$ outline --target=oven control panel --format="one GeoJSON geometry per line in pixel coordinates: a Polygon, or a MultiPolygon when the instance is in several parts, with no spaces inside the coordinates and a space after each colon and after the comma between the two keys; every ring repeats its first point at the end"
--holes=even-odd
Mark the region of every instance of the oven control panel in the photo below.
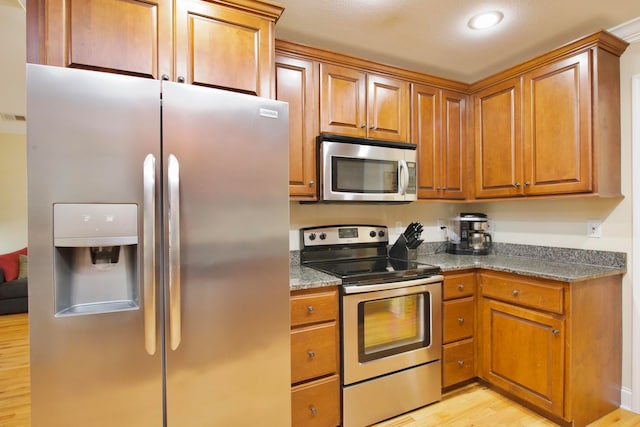
{"type": "Polygon", "coordinates": [[[389,240],[387,227],[378,225],[340,225],[338,226],[325,226],[304,228],[300,230],[301,242],[301,247],[322,246],[350,244],[381,243],[388,243],[389,240]]]}

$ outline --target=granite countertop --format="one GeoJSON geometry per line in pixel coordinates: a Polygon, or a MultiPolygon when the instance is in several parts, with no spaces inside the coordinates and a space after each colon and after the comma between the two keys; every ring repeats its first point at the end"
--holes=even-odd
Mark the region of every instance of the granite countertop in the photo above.
{"type": "MultiPolygon", "coordinates": [[[[438,253],[441,243],[437,243],[422,245],[418,253],[417,261],[438,266],[445,272],[477,268],[514,273],[539,278],[549,279],[572,283],[608,276],[626,273],[626,253],[574,249],[495,243],[491,254],[483,256],[457,255],[438,253]],[[560,258],[564,262],[557,262],[560,258]]],[[[341,280],[337,278],[300,265],[298,252],[291,252],[290,289],[295,290],[341,285],[341,280]]]]}

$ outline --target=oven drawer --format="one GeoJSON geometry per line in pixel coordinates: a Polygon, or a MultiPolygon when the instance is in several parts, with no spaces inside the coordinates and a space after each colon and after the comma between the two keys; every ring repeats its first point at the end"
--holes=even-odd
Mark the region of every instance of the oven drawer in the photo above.
{"type": "Polygon", "coordinates": [[[443,287],[443,300],[465,297],[474,295],[475,291],[475,273],[452,274],[447,274],[444,276],[443,287]]]}
{"type": "Polygon", "coordinates": [[[291,361],[292,365],[291,380],[293,384],[314,378],[339,372],[338,371],[337,329],[336,322],[329,323],[291,330],[291,361]]]}
{"type": "Polygon", "coordinates": [[[474,343],[473,339],[466,339],[466,340],[444,345],[443,348],[443,366],[442,387],[444,388],[475,377],[474,358],[474,343]]]}
{"type": "Polygon", "coordinates": [[[327,427],[338,426],[340,423],[340,410],[339,406],[340,398],[340,387],[338,374],[330,377],[293,387],[292,390],[292,425],[296,427],[327,427]]]}
{"type": "Polygon", "coordinates": [[[443,302],[443,343],[455,341],[473,336],[474,328],[474,297],[468,297],[449,301],[443,302]]]}
{"type": "Polygon", "coordinates": [[[336,320],[338,315],[337,291],[333,290],[328,292],[315,292],[312,294],[295,294],[291,296],[290,301],[291,325],[293,327],[309,324],[336,320]]]}
{"type": "Polygon", "coordinates": [[[482,296],[497,299],[510,303],[556,313],[561,314],[565,311],[563,309],[564,301],[564,287],[558,284],[554,284],[543,280],[528,280],[519,276],[517,280],[509,276],[505,275],[482,273],[481,278],[482,292],[482,296]]]}

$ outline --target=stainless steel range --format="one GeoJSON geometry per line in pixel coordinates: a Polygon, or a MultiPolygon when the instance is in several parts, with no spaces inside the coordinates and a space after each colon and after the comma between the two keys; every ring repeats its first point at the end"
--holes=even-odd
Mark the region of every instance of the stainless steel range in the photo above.
{"type": "Polygon", "coordinates": [[[301,262],[307,266],[341,278],[342,394],[342,427],[367,426],[439,400],[441,396],[441,290],[443,277],[438,267],[404,259],[395,259],[388,256],[388,231],[385,226],[371,225],[336,225],[301,229],[301,262]]]}

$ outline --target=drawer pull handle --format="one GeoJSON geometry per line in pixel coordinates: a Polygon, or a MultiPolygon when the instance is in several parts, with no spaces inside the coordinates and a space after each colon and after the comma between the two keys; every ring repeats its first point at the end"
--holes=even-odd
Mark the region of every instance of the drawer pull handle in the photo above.
{"type": "Polygon", "coordinates": [[[314,307],[312,306],[308,306],[307,309],[308,313],[311,314],[314,312],[314,307]]]}
{"type": "Polygon", "coordinates": [[[552,332],[554,336],[555,336],[559,335],[559,331],[558,329],[554,329],[552,332]]]}
{"type": "Polygon", "coordinates": [[[465,321],[466,320],[462,317],[460,317],[457,319],[460,325],[463,325],[465,321]]]}
{"type": "Polygon", "coordinates": [[[465,286],[464,285],[463,283],[459,283],[458,285],[457,283],[457,288],[459,291],[463,291],[465,286]]]}
{"type": "Polygon", "coordinates": [[[308,354],[309,358],[314,358],[315,356],[315,352],[313,351],[308,351],[308,354]]]}
{"type": "Polygon", "coordinates": [[[458,360],[457,363],[459,366],[460,367],[464,367],[465,363],[464,360],[458,360]]]}
{"type": "Polygon", "coordinates": [[[519,295],[519,290],[515,289],[513,290],[512,291],[512,295],[515,297],[519,295]]]}
{"type": "Polygon", "coordinates": [[[312,405],[309,409],[310,409],[311,415],[315,416],[317,413],[317,409],[316,407],[312,405]]]}

